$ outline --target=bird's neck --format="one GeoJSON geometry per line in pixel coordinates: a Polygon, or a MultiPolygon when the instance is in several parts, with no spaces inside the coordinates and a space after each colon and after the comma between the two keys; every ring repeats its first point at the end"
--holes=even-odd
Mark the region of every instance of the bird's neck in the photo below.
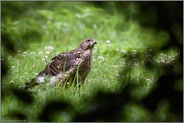
{"type": "Polygon", "coordinates": [[[87,54],[91,56],[92,54],[92,49],[89,49],[84,51],[86,55],[87,54]]]}
{"type": "Polygon", "coordinates": [[[92,49],[89,49],[85,50],[81,48],[78,48],[76,49],[82,52],[89,53],[87,54],[92,54],[92,49]]]}

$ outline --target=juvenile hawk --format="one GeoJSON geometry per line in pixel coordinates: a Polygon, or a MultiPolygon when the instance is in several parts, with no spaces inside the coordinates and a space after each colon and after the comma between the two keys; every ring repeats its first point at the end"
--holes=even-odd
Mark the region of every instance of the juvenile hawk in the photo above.
{"type": "Polygon", "coordinates": [[[51,85],[55,85],[57,81],[61,85],[65,82],[71,82],[75,81],[75,85],[77,81],[83,84],[85,80],[91,69],[92,61],[92,50],[95,44],[97,44],[97,43],[94,39],[90,38],[88,38],[81,42],[81,43],[78,48],[75,49],[69,52],[64,52],[60,54],[59,54],[53,58],[51,60],[47,65],[44,70],[39,73],[36,77],[36,78],[31,79],[30,81],[25,84],[25,88],[27,89],[37,85],[40,83],[44,83],[48,78],[49,80],[49,84],[51,85]]]}

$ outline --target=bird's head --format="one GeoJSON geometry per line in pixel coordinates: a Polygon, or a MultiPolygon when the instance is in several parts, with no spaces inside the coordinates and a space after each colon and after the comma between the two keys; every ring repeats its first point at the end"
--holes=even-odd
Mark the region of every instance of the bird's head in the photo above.
{"type": "Polygon", "coordinates": [[[94,45],[98,43],[93,39],[91,38],[87,38],[89,39],[85,39],[85,40],[81,42],[80,47],[81,49],[85,50],[85,51],[89,49],[93,49],[94,45]]]}

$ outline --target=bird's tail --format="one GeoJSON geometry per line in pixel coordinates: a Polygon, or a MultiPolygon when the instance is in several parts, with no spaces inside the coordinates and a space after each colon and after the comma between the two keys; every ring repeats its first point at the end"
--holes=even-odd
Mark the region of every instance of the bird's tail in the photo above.
{"type": "Polygon", "coordinates": [[[39,84],[36,79],[37,78],[34,78],[29,81],[30,82],[25,83],[25,89],[28,90],[28,89],[33,87],[39,84]]]}

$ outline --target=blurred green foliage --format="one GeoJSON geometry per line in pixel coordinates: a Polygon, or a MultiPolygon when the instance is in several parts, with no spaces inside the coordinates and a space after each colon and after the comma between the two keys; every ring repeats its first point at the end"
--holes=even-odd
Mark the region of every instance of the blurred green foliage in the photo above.
{"type": "Polygon", "coordinates": [[[183,6],[183,2],[103,2],[99,1],[93,2],[40,2],[17,2],[1,1],[1,8],[2,17],[1,26],[1,41],[2,45],[1,50],[2,82],[2,121],[45,121],[141,121],[182,121],[183,112],[182,108],[183,104],[183,80],[182,76],[183,72],[183,34],[183,16],[182,12],[183,6]],[[93,52],[93,68],[79,94],[73,87],[66,90],[60,87],[49,87],[42,85],[29,91],[21,90],[24,83],[34,77],[36,73],[40,72],[50,60],[55,55],[59,53],[69,51],[77,47],[82,39],[93,37],[98,43],[93,52]],[[55,49],[49,54],[45,47],[51,46],[55,49]]]}

